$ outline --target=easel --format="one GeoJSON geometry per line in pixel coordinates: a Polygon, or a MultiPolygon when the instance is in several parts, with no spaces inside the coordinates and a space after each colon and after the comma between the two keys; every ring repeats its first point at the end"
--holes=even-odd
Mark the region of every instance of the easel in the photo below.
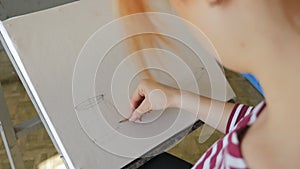
{"type": "MultiPolygon", "coordinates": [[[[106,20],[112,17],[108,15],[99,15],[99,7],[110,5],[110,1],[92,0],[94,1],[82,1],[70,4],[66,6],[51,9],[43,12],[16,18],[7,21],[1,25],[1,40],[5,49],[38,113],[50,137],[65,163],[67,167],[76,169],[79,168],[119,168],[125,166],[125,168],[138,168],[150,158],[163,150],[167,149],[187,134],[187,131],[191,131],[191,125],[193,125],[195,118],[186,116],[178,119],[170,132],[163,133],[165,136],[153,141],[149,145],[142,141],[138,154],[139,158],[135,157],[131,159],[115,155],[102,149],[88,138],[82,126],[78,121],[78,117],[74,109],[74,104],[70,90],[72,79],[67,77],[72,77],[72,71],[74,68],[71,63],[75,63],[77,56],[84,41],[96,30],[102,25],[106,23],[106,20]],[[54,34],[63,40],[64,48],[57,48],[59,43],[51,42],[54,34]],[[31,39],[32,44],[36,43],[35,48],[26,47],[27,43],[23,43],[23,39],[31,39]],[[43,72],[51,81],[45,81],[44,77],[36,70],[44,68],[43,72]],[[87,27],[79,24],[77,18],[81,18],[82,23],[89,25],[89,29],[83,29],[87,27]],[[27,30],[32,29],[33,35],[22,32],[27,30]],[[51,25],[57,24],[57,29],[51,31],[51,25]],[[31,21],[39,24],[33,29],[31,21]],[[37,53],[47,50],[42,57],[37,53]],[[40,42],[47,42],[47,45],[43,45],[39,47],[40,42]],[[107,163],[108,159],[114,161],[113,163],[107,163]],[[82,36],[72,36],[79,33],[82,36]],[[65,52],[69,48],[75,49],[65,52]],[[55,60],[52,56],[59,56],[55,60]],[[54,72],[52,65],[56,65],[54,72]],[[68,125],[66,126],[66,119],[68,119],[68,125]],[[85,11],[78,13],[73,11],[85,11]],[[93,22],[93,20],[99,20],[99,22],[93,22]],[[47,64],[42,67],[46,60],[47,64]],[[59,73],[54,73],[59,69],[59,73]],[[83,18],[92,18],[88,20],[83,18]],[[19,27],[23,29],[14,29],[19,27]],[[50,30],[52,34],[49,34],[50,30]]],[[[136,140],[131,140],[125,148],[130,148],[136,140]]],[[[102,13],[109,13],[106,8],[102,8],[102,13]]],[[[15,132],[11,125],[11,133],[15,132]]],[[[89,66],[96,62],[89,62],[89,66]]],[[[218,71],[220,75],[224,76],[222,72],[218,71]]],[[[105,124],[96,122],[92,124],[105,124]]],[[[83,74],[91,75],[88,72],[83,74]]],[[[15,138],[19,135],[15,133],[15,138]]],[[[86,89],[93,89],[89,87],[86,89]]]]}
{"type": "Polygon", "coordinates": [[[13,126],[6,103],[3,92],[2,87],[0,82],[0,129],[1,135],[7,155],[12,169],[23,169],[25,168],[21,153],[18,144],[17,139],[21,137],[39,129],[43,126],[39,118],[37,117],[31,119],[21,123],[15,126],[13,126]]]}
{"type": "MultiPolygon", "coordinates": [[[[5,99],[0,81],[0,131],[4,146],[12,169],[25,169],[23,158],[22,160],[22,155],[18,146],[18,138],[25,136],[29,133],[36,131],[42,127],[42,123],[39,117],[35,117],[31,119],[21,123],[15,126],[13,126],[5,99]]],[[[32,12],[44,9],[74,1],[75,0],[56,0],[50,2],[46,0],[37,2],[33,2],[29,3],[24,1],[0,0],[1,7],[0,8],[0,20],[8,19],[9,18],[15,16],[32,12]]],[[[0,50],[3,50],[3,47],[0,42],[0,50]]]]}

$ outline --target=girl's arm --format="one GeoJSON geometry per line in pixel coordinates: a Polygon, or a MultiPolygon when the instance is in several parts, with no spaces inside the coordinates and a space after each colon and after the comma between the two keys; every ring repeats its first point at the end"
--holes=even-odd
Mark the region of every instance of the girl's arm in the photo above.
{"type": "Polygon", "coordinates": [[[200,96],[191,92],[183,91],[155,82],[151,80],[144,80],[140,82],[131,99],[131,113],[130,120],[135,121],[141,118],[143,114],[151,110],[157,110],[169,108],[181,108],[193,113],[197,114],[197,117],[204,122],[209,125],[224,133],[225,133],[228,120],[231,113],[234,107],[234,104],[215,100],[200,96]]]}

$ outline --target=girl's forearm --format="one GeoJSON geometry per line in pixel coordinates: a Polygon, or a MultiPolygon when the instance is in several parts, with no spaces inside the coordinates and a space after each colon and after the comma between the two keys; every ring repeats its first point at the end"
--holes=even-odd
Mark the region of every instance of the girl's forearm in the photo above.
{"type": "Polygon", "coordinates": [[[224,133],[225,133],[228,119],[232,110],[234,106],[234,104],[215,100],[201,96],[198,95],[190,92],[184,91],[180,91],[174,99],[172,107],[181,108],[193,113],[197,114],[197,117],[204,122],[209,125],[224,133]]]}

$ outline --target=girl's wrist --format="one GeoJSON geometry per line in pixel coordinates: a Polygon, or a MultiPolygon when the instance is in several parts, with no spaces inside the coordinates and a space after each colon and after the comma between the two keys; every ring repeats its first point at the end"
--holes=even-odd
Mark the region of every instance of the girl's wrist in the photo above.
{"type": "Polygon", "coordinates": [[[181,106],[181,91],[178,89],[173,89],[175,90],[171,92],[171,95],[169,105],[168,107],[171,108],[180,108],[181,106]]]}

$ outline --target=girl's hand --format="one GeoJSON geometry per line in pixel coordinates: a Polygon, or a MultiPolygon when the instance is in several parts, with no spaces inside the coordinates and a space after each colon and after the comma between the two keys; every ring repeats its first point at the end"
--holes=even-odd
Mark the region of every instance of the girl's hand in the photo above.
{"type": "Polygon", "coordinates": [[[178,96],[180,96],[180,91],[177,89],[158,83],[152,80],[142,80],[134,92],[132,96],[130,101],[131,105],[131,114],[129,120],[134,122],[137,120],[141,120],[143,114],[144,114],[152,110],[161,110],[172,107],[177,107],[176,102],[177,104],[178,96]]]}

